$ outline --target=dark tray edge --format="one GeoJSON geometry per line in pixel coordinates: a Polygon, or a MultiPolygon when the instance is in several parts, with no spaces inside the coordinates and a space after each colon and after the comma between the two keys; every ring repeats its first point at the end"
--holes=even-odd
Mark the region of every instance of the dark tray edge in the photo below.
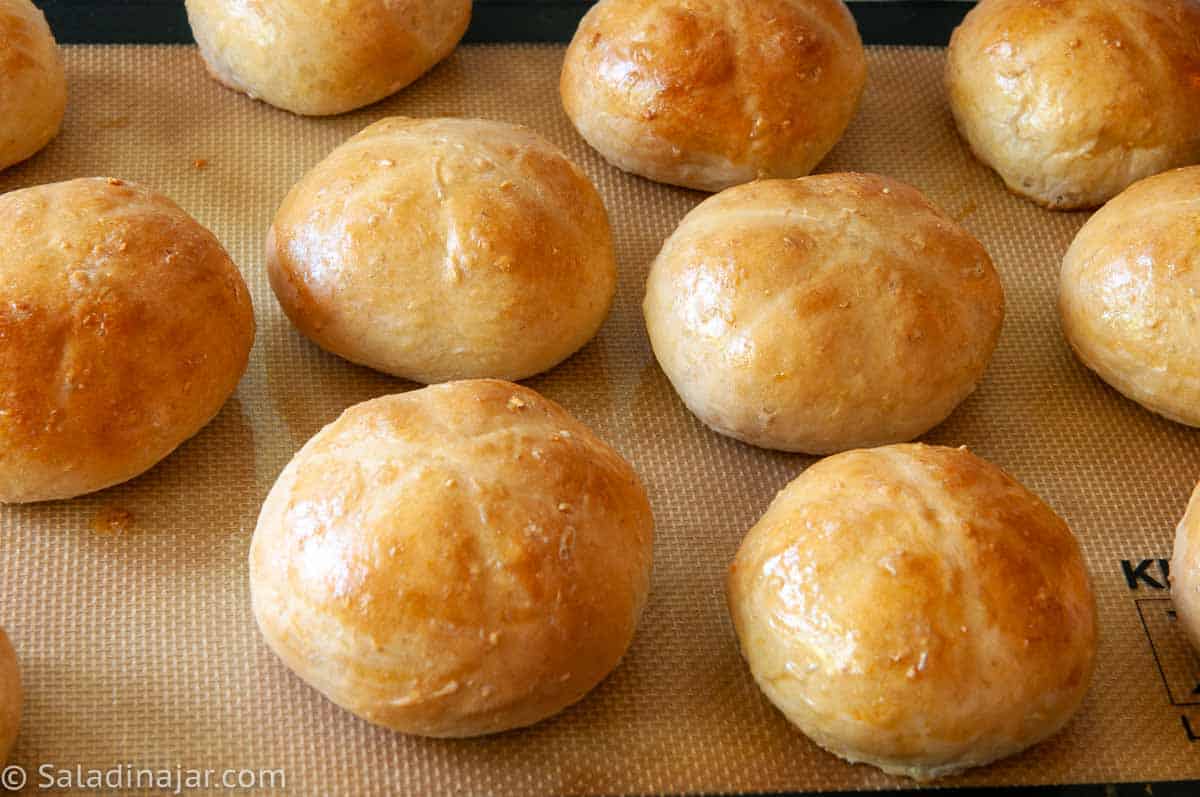
{"type": "MultiPolygon", "coordinates": [[[[182,0],[36,0],[45,13],[58,41],[63,44],[191,44],[192,40],[182,0]]],[[[476,0],[472,22],[464,41],[476,43],[515,42],[543,42],[564,43],[569,41],[592,0],[476,0]]],[[[971,4],[962,0],[849,0],[864,41],[869,44],[944,46],[971,4]]]]}

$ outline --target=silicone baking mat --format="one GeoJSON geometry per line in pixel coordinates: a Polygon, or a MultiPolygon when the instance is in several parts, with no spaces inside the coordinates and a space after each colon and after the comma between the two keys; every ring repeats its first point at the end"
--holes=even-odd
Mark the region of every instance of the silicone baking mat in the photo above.
{"type": "MultiPolygon", "coordinates": [[[[751,448],[708,432],[683,408],[653,360],[639,310],[647,268],[665,236],[703,196],[624,175],[602,162],[572,130],[557,101],[560,46],[471,45],[401,95],[360,112],[332,119],[300,119],[224,90],[206,77],[194,47],[84,46],[65,48],[72,96],[63,135],[33,161],[0,174],[0,190],[92,174],[139,180],[172,196],[223,240],[251,286],[260,328],[250,367],[236,395],[209,427],[150,473],[127,484],[74,501],[0,509],[0,619],[20,652],[27,688],[24,725],[15,756],[36,784],[38,766],[283,770],[287,792],[299,794],[562,794],[872,789],[912,785],[833,758],[796,733],[760,695],[741,660],[724,606],[723,573],[742,537],[776,492],[813,460],[751,448]],[[481,116],[526,124],[546,135],[586,169],[601,190],[611,215],[620,263],[619,299],[596,341],[560,367],[527,383],[563,404],[628,456],[648,485],[658,524],[652,597],[632,650],[620,668],[582,703],[531,729],[473,741],[429,741],[380,730],[336,708],[286,670],[261,643],[249,610],[246,553],[261,500],[285,463],[307,438],[353,402],[415,386],[351,365],[313,347],[288,325],[266,285],[262,237],[288,186],[339,142],[377,118],[393,114],[481,116]]],[[[925,441],[967,446],[1010,471],[1064,515],[1083,541],[1103,621],[1098,671],[1084,710],[1063,734],[1023,755],[950,781],[946,785],[1102,782],[1199,778],[1200,665],[1176,628],[1162,570],[1176,524],[1200,472],[1200,433],[1157,418],[1118,396],[1074,361],[1059,333],[1054,304],[1057,264],[1085,215],[1048,213],[1007,194],[996,179],[972,159],[954,133],[941,90],[941,50],[872,47],[869,85],[859,116],[821,169],[884,172],[918,186],[983,240],[1004,276],[1009,312],[1002,340],[982,388],[925,441]]]]}

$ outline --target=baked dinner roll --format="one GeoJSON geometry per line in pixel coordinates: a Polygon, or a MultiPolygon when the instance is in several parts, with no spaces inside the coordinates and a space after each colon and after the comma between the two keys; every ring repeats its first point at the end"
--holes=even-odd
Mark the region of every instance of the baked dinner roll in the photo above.
{"type": "Polygon", "coordinates": [[[1052,209],[1090,208],[1101,204],[1140,178],[1200,160],[1200,2],[1190,0],[981,0],[951,37],[946,76],[950,105],[959,129],[978,158],[998,172],[1011,191],[1052,209]]]}
{"type": "Polygon", "coordinates": [[[304,115],[328,115],[346,112],[379,101],[413,82],[453,51],[468,26],[472,0],[254,0],[186,0],[187,15],[201,54],[211,75],[226,86],[285,110],[304,115]]]}
{"type": "Polygon", "coordinates": [[[169,199],[134,184],[111,178],[90,178],[33,187],[0,195],[0,351],[0,502],[24,502],[68,498],[123,482],[150,468],[200,429],[222,408],[246,367],[255,329],[250,299],[241,276],[215,237],[169,199]]]}
{"type": "Polygon", "coordinates": [[[1200,650],[1200,485],[1196,486],[1185,515],[1177,528],[1172,559],[1170,565],[1172,600],[1180,622],[1193,646],[1200,650]]]}
{"type": "Polygon", "coordinates": [[[287,466],[266,498],[250,548],[252,608],[267,643],[299,676],[336,703],[368,721],[409,734],[464,738],[533,724],[578,701],[615,667],[630,643],[648,593],[654,526],[646,494],[630,465],[558,405],[525,388],[501,381],[477,380],[451,383],[356,404],[312,438],[287,466]]]}
{"type": "Polygon", "coordinates": [[[761,690],[785,716],[818,744],[842,758],[920,780],[934,779],[1016,753],[1058,732],[1077,711],[1088,687],[1096,651],[1096,608],[1079,547],[1070,529],[1048,506],[999,469],[962,449],[900,445],[844,453],[817,463],[783,490],[744,540],[728,575],[729,606],[743,654],[761,690]]]}
{"type": "Polygon", "coordinates": [[[0,169],[6,168],[35,154],[57,135],[64,115],[67,95],[64,68],[57,45],[42,13],[30,0],[0,0],[0,169]]]}
{"type": "Polygon", "coordinates": [[[866,79],[865,55],[854,20],[840,0],[601,0],[585,15],[566,54],[560,89],[564,108],[580,134],[617,168],[663,182],[712,192],[762,177],[795,177],[809,173],[841,137],[857,107],[866,79]]]}
{"type": "Polygon", "coordinates": [[[698,205],[668,240],[650,270],[644,312],[655,355],[685,404],[714,431],[763,447],[817,454],[912,439],[941,422],[974,388],[984,372],[1000,332],[1004,309],[1002,285],[983,246],[911,187],[873,174],[830,174],[785,181],[762,181],[728,190],[698,205]]]}
{"type": "Polygon", "coordinates": [[[1200,166],[1167,172],[1138,182],[1119,195],[1088,220],[1070,246],[1062,264],[1059,299],[1061,321],[1066,337],[1081,361],[1121,393],[1157,413],[1181,423],[1200,427],[1200,235],[1200,170],[1200,166]]]}
{"type": "Polygon", "coordinates": [[[616,267],[607,214],[599,195],[582,171],[544,139],[526,128],[484,120],[391,118],[376,122],[333,151],[289,192],[267,237],[267,265],[272,286],[286,314],[301,332],[324,348],[358,364],[424,383],[479,377],[521,379],[553,367],[592,339],[607,315],[615,291],[616,267]]]}
{"type": "Polygon", "coordinates": [[[18,734],[22,709],[22,689],[17,657],[4,630],[0,627],[0,766],[7,761],[15,744],[18,734]]]}

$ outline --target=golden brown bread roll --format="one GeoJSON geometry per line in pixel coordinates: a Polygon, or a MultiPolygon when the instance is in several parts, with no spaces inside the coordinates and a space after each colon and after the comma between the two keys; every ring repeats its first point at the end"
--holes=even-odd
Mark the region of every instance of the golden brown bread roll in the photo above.
{"type": "Polygon", "coordinates": [[[1066,524],[1039,499],[999,469],[961,449],[900,445],[840,454],[817,463],[783,490],[744,540],[728,575],[729,606],[743,653],[760,688],[777,708],[818,744],[842,758],[921,780],[944,776],[1018,752],[1058,732],[1077,710],[1089,685],[1096,649],[1096,608],[1078,543],[1066,524]]]}
{"type": "Polygon", "coordinates": [[[90,178],[33,187],[0,195],[0,369],[0,503],[68,498],[126,481],[151,467],[199,430],[219,411],[244,372],[255,331],[251,303],[241,276],[216,238],[170,200],[136,184],[110,178],[90,178]]]}
{"type": "Polygon", "coordinates": [[[1193,646],[1200,651],[1200,485],[1196,486],[1184,517],[1177,528],[1170,568],[1172,601],[1182,626],[1193,646]]]}
{"type": "Polygon", "coordinates": [[[301,115],[328,115],[346,112],[375,102],[409,85],[452,52],[468,26],[472,0],[255,0],[185,0],[191,29],[211,75],[226,86],[275,106],[301,115]]]}
{"type": "Polygon", "coordinates": [[[453,382],[355,405],[310,440],[285,469],[265,501],[251,545],[250,568],[253,609],[266,641],[293,671],[340,706],[372,722],[407,733],[444,737],[474,736],[533,724],[579,700],[615,667],[629,645],[648,593],[654,525],[647,497],[634,471],[618,454],[556,404],[525,388],[499,380],[453,382]]]}
{"type": "Polygon", "coordinates": [[[1060,319],[1067,338],[1080,360],[1121,393],[1157,413],[1181,423],[1200,427],[1200,236],[1200,170],[1199,166],[1175,170],[1140,181],[1103,206],[1080,230],[1063,260],[1059,296],[1060,319]]]}
{"type": "Polygon", "coordinates": [[[615,291],[616,267],[607,215],[600,196],[584,174],[552,145],[527,128],[483,120],[391,118],[376,122],[333,151],[291,190],[277,213],[267,239],[267,263],[272,287],[287,315],[302,333],[324,348],[354,362],[409,379],[427,383],[478,377],[521,379],[549,369],[579,349],[596,333],[608,312],[615,291]]]}
{"type": "Polygon", "coordinates": [[[30,0],[0,0],[0,170],[34,155],[58,134],[64,114],[67,94],[64,68],[57,45],[42,13],[30,0]]]}
{"type": "Polygon", "coordinates": [[[4,630],[0,627],[0,766],[7,761],[15,744],[19,729],[22,710],[22,689],[18,661],[14,650],[4,630]]]}
{"type": "Polygon", "coordinates": [[[912,439],[944,420],[981,379],[1001,330],[1004,302],[1001,283],[984,248],[973,237],[930,204],[915,188],[872,174],[830,174],[785,181],[763,181],[730,189],[698,205],[668,240],[650,270],[644,312],[655,356],[686,405],[713,430],[762,447],[817,454],[912,439]]]}
{"type": "Polygon", "coordinates": [[[1135,181],[1167,169],[1200,161],[1200,4],[1194,0],[981,0],[953,35],[949,46],[946,79],[950,102],[958,127],[979,159],[996,170],[1012,191],[1053,209],[1097,207],[1135,181]]]}
{"type": "Polygon", "coordinates": [[[601,0],[585,15],[566,54],[560,89],[564,108],[581,135],[610,162],[624,170],[663,182],[712,192],[762,177],[795,177],[809,173],[841,137],[857,107],[866,77],[865,55],[854,20],[840,0],[601,0]]]}

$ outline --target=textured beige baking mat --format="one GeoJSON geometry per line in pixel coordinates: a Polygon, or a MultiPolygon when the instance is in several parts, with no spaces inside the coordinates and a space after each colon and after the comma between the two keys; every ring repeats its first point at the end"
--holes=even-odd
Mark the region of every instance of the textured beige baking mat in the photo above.
{"type": "MultiPolygon", "coordinates": [[[[664,237],[702,196],[624,175],[602,162],[572,130],[557,101],[560,46],[466,46],[417,85],[378,106],[335,119],[300,119],[226,91],[206,77],[193,47],[67,47],[70,108],[62,136],[33,161],[0,175],[0,190],[82,176],[109,175],[142,181],[172,196],[223,240],[251,286],[260,327],[250,366],[236,395],[209,427],[150,473],[125,485],[73,501],[0,510],[0,618],[19,651],[27,686],[24,724],[14,761],[22,766],[283,769],[287,792],[301,794],[560,794],[871,789],[910,785],[830,757],[792,729],[759,694],[740,658],[724,605],[723,574],[743,535],[777,491],[813,460],[751,448],[708,432],[687,412],[654,362],[639,312],[645,274],[664,237]],[[261,241],[278,203],[295,179],[345,138],[377,118],[392,114],[480,116],[531,125],[565,150],[596,181],[611,214],[621,271],[618,301],[598,337],[575,358],[528,384],[562,403],[628,456],[647,483],[657,519],[656,565],[650,602],[631,652],[618,670],[579,705],[531,729],[476,741],[428,741],[380,730],[334,707],[285,669],[261,642],[249,609],[246,554],[261,500],[296,448],[347,405],[414,386],[353,366],[317,349],[289,327],[266,284],[261,241]]],[[[1086,215],[1048,213],[1010,196],[962,147],[943,102],[940,50],[882,47],[871,51],[869,89],[850,131],[820,170],[874,170],[914,183],[985,242],[1003,276],[1010,310],[999,349],[981,389],[926,441],[967,446],[1010,471],[1064,515],[1082,540],[1098,596],[1102,633],[1098,672],[1083,711],[1063,734],[1023,755],[949,782],[953,784],[1022,784],[1200,778],[1200,665],[1176,631],[1160,565],[1200,470],[1200,433],[1163,421],[1123,399],[1075,363],[1058,329],[1054,297],[1059,259],[1086,215]]]]}

